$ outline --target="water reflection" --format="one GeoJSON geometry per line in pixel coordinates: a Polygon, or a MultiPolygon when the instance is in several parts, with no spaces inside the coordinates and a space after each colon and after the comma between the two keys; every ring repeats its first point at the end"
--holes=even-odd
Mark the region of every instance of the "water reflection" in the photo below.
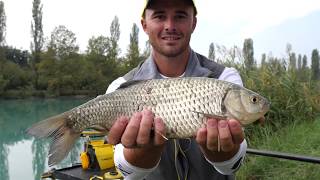
{"type": "MultiPolygon", "coordinates": [[[[62,98],[57,99],[38,99],[16,100],[0,100],[0,179],[14,180],[17,179],[39,179],[42,173],[50,169],[47,165],[47,156],[49,144],[48,140],[35,139],[25,134],[25,130],[34,123],[53,115],[63,112],[88,100],[89,99],[62,98]]],[[[73,162],[78,162],[79,152],[82,149],[81,142],[77,142],[76,146],[65,160],[55,167],[58,168],[69,166],[73,162]]]]}
{"type": "Polygon", "coordinates": [[[36,139],[38,140],[33,140],[32,145],[32,150],[33,158],[32,162],[33,172],[36,178],[37,177],[41,177],[41,174],[45,171],[46,163],[45,159],[46,161],[47,152],[49,151],[46,151],[48,148],[47,144],[49,144],[44,141],[45,140],[39,139],[40,140],[36,139]]]}
{"type": "Polygon", "coordinates": [[[0,179],[9,179],[8,170],[8,158],[7,160],[8,154],[8,150],[7,146],[1,143],[0,144],[0,179]]]}

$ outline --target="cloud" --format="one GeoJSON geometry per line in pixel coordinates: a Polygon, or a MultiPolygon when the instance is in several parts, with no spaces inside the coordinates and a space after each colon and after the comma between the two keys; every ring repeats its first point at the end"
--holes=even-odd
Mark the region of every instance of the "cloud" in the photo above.
{"type": "Polygon", "coordinates": [[[263,1],[259,0],[243,0],[239,1],[231,0],[219,1],[217,0],[204,2],[204,0],[198,0],[199,18],[203,18],[206,22],[217,23],[227,27],[234,26],[232,25],[241,23],[242,25],[239,30],[242,37],[249,36],[253,34],[261,31],[265,29],[279,24],[289,19],[302,17],[312,12],[320,9],[320,1],[308,0],[267,0],[263,1]]]}
{"type": "Polygon", "coordinates": [[[253,37],[257,34],[271,28],[290,20],[305,16],[315,11],[320,10],[320,1],[310,0],[263,0],[265,1],[257,0],[243,0],[239,1],[231,0],[197,0],[196,2],[199,13],[198,18],[198,25],[196,30],[192,39],[192,45],[195,49],[199,49],[203,54],[207,54],[209,48],[209,44],[212,42],[225,45],[229,47],[236,45],[242,47],[243,40],[246,38],[253,37]]]}
{"type": "MultiPolygon", "coordinates": [[[[320,1],[310,0],[243,0],[239,1],[235,0],[196,0],[196,4],[199,12],[198,19],[198,26],[192,39],[192,43],[196,47],[200,47],[204,53],[212,40],[226,45],[239,43],[245,38],[249,37],[270,27],[275,26],[291,18],[295,18],[303,16],[313,11],[320,9],[320,1]]],[[[76,34],[77,40],[82,50],[85,50],[89,38],[93,36],[105,35],[109,35],[109,27],[115,15],[119,16],[121,34],[119,43],[122,51],[125,51],[129,43],[129,37],[133,23],[136,23],[140,27],[140,16],[144,1],[142,0],[119,0],[115,1],[105,0],[41,0],[43,7],[43,24],[45,36],[49,37],[54,28],[59,25],[64,25],[76,34]]],[[[5,9],[7,17],[7,44],[20,48],[29,49],[31,38],[31,19],[32,0],[3,0],[5,4],[5,9]]],[[[140,46],[142,50],[147,37],[140,28],[140,46]]]]}

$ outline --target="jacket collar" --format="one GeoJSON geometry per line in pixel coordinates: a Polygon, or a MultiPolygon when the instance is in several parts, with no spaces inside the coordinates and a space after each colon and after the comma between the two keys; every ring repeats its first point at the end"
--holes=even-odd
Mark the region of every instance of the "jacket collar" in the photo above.
{"type": "MultiPolygon", "coordinates": [[[[137,80],[156,79],[161,79],[162,77],[159,72],[157,67],[151,54],[141,66],[135,75],[134,74],[133,80],[137,80]]],[[[190,54],[185,72],[185,77],[201,77],[205,76],[205,77],[209,76],[212,72],[209,69],[202,67],[199,61],[197,54],[192,50],[191,49],[190,54]]]]}

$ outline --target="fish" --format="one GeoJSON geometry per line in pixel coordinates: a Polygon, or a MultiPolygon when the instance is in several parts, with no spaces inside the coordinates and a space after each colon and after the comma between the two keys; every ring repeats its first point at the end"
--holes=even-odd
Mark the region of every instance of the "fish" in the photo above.
{"type": "Polygon", "coordinates": [[[198,129],[206,123],[207,118],[212,117],[222,119],[236,119],[243,125],[249,124],[264,116],[269,109],[270,103],[267,99],[257,93],[236,84],[229,82],[212,78],[202,77],[184,77],[182,78],[152,79],[146,80],[136,80],[123,83],[118,89],[111,93],[100,95],[93,99],[79,106],[60,114],[41,121],[33,125],[27,129],[27,133],[38,138],[51,138],[51,142],[49,150],[49,166],[55,165],[64,159],[64,158],[72,148],[75,142],[80,136],[82,131],[92,128],[98,130],[107,134],[111,127],[118,117],[123,116],[131,117],[135,112],[141,111],[146,108],[149,109],[158,117],[162,118],[166,127],[166,133],[164,136],[170,138],[187,138],[194,137],[198,129]]]}

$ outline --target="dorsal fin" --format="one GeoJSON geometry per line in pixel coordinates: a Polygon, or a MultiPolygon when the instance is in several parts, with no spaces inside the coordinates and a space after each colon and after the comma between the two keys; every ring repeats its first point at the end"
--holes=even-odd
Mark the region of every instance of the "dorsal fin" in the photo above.
{"type": "Polygon", "coordinates": [[[119,89],[126,88],[133,85],[143,83],[149,80],[131,80],[129,81],[128,81],[124,83],[119,86],[119,89]]]}

